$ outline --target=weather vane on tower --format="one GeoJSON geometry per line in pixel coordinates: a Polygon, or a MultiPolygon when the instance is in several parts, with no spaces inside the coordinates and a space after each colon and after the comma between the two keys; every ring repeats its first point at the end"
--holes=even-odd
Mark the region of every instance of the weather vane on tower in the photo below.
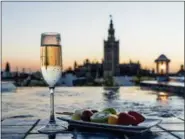
{"type": "Polygon", "coordinates": [[[112,15],[110,15],[110,19],[112,20],[112,15]]]}

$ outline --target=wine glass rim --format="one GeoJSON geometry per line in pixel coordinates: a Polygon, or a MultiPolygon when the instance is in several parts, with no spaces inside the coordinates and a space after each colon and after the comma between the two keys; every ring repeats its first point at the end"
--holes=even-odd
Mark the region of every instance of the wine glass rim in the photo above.
{"type": "Polygon", "coordinates": [[[60,35],[60,33],[56,32],[46,32],[42,33],[42,35],[60,35]]]}

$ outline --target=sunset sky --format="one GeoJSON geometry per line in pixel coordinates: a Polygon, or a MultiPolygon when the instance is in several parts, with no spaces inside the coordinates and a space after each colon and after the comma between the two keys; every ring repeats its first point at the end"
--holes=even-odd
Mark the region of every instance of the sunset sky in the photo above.
{"type": "Polygon", "coordinates": [[[171,60],[170,67],[170,72],[176,72],[184,62],[184,2],[123,2],[119,3],[107,2],[83,2],[85,3],[76,2],[2,2],[2,55],[3,69],[6,62],[8,61],[11,65],[11,69],[15,70],[16,65],[19,69],[26,68],[30,68],[34,71],[40,69],[40,41],[41,33],[46,32],[59,32],[61,35],[61,39],[63,59],[63,68],[72,67],[75,60],[80,64],[87,58],[91,60],[97,60],[100,62],[103,57],[103,40],[107,39],[109,22],[109,15],[112,14],[116,39],[119,39],[120,43],[120,63],[129,62],[129,59],[140,62],[144,68],[155,68],[154,60],[162,53],[166,55],[171,60]]]}

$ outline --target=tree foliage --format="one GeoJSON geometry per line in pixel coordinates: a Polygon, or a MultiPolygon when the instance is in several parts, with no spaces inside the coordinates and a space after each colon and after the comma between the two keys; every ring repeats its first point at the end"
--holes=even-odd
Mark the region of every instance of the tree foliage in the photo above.
{"type": "Polygon", "coordinates": [[[75,70],[78,66],[77,62],[75,60],[74,64],[74,68],[75,70]]]}
{"type": "Polygon", "coordinates": [[[10,66],[9,62],[6,63],[5,72],[10,72],[10,66]]]}

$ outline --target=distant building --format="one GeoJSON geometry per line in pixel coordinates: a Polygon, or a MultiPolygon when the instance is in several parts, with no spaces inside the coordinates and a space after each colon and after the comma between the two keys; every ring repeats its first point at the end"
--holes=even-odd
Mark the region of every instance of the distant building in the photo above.
{"type": "Polygon", "coordinates": [[[119,64],[120,71],[120,75],[123,76],[125,75],[130,76],[135,75],[139,72],[137,71],[140,71],[140,64],[136,63],[128,63],[126,64],[119,64]]]}
{"type": "Polygon", "coordinates": [[[12,76],[11,72],[7,72],[5,71],[3,72],[2,73],[2,77],[3,79],[6,78],[4,79],[8,78],[12,78],[12,76]]]}
{"type": "Polygon", "coordinates": [[[101,73],[100,73],[102,70],[102,64],[96,63],[91,63],[89,66],[89,71],[92,78],[95,78],[101,76],[101,73]]]}
{"type": "MultiPolygon", "coordinates": [[[[97,63],[96,62],[92,63],[89,61],[88,65],[85,61],[83,65],[79,65],[74,71],[71,71],[67,70],[66,73],[71,73],[77,77],[86,77],[88,81],[89,80],[94,80],[96,78],[102,78],[104,76],[103,72],[104,74],[103,62],[104,64],[103,60],[102,63],[97,63]]],[[[139,62],[131,62],[129,63],[119,64],[119,76],[125,76],[125,75],[129,76],[133,76],[138,74],[138,73],[144,76],[148,76],[152,74],[153,75],[150,70],[146,69],[141,69],[141,66],[139,62]]],[[[64,73],[63,74],[64,76],[64,73]]]]}
{"type": "Polygon", "coordinates": [[[114,35],[115,31],[113,26],[113,22],[111,18],[110,23],[110,24],[108,32],[108,39],[106,40],[104,40],[104,60],[103,67],[104,77],[109,76],[118,76],[119,74],[119,39],[118,41],[116,40],[114,35]]]}
{"type": "Polygon", "coordinates": [[[185,76],[185,70],[183,65],[181,65],[180,69],[177,73],[178,76],[185,76]]]}
{"type": "Polygon", "coordinates": [[[79,65],[78,68],[74,69],[74,72],[77,77],[86,77],[86,75],[88,71],[87,67],[84,65],[79,65]]]}
{"type": "Polygon", "coordinates": [[[102,77],[103,71],[103,65],[99,63],[90,63],[90,61],[87,65],[87,63],[84,63],[84,65],[77,66],[79,67],[75,69],[74,72],[77,77],[83,77],[92,78],[92,79],[96,78],[97,75],[102,77]]]}
{"type": "Polygon", "coordinates": [[[65,86],[73,86],[74,84],[73,85],[74,80],[78,79],[77,78],[74,74],[70,73],[65,73],[59,81],[58,80],[58,85],[62,86],[60,85],[65,86]]]}

